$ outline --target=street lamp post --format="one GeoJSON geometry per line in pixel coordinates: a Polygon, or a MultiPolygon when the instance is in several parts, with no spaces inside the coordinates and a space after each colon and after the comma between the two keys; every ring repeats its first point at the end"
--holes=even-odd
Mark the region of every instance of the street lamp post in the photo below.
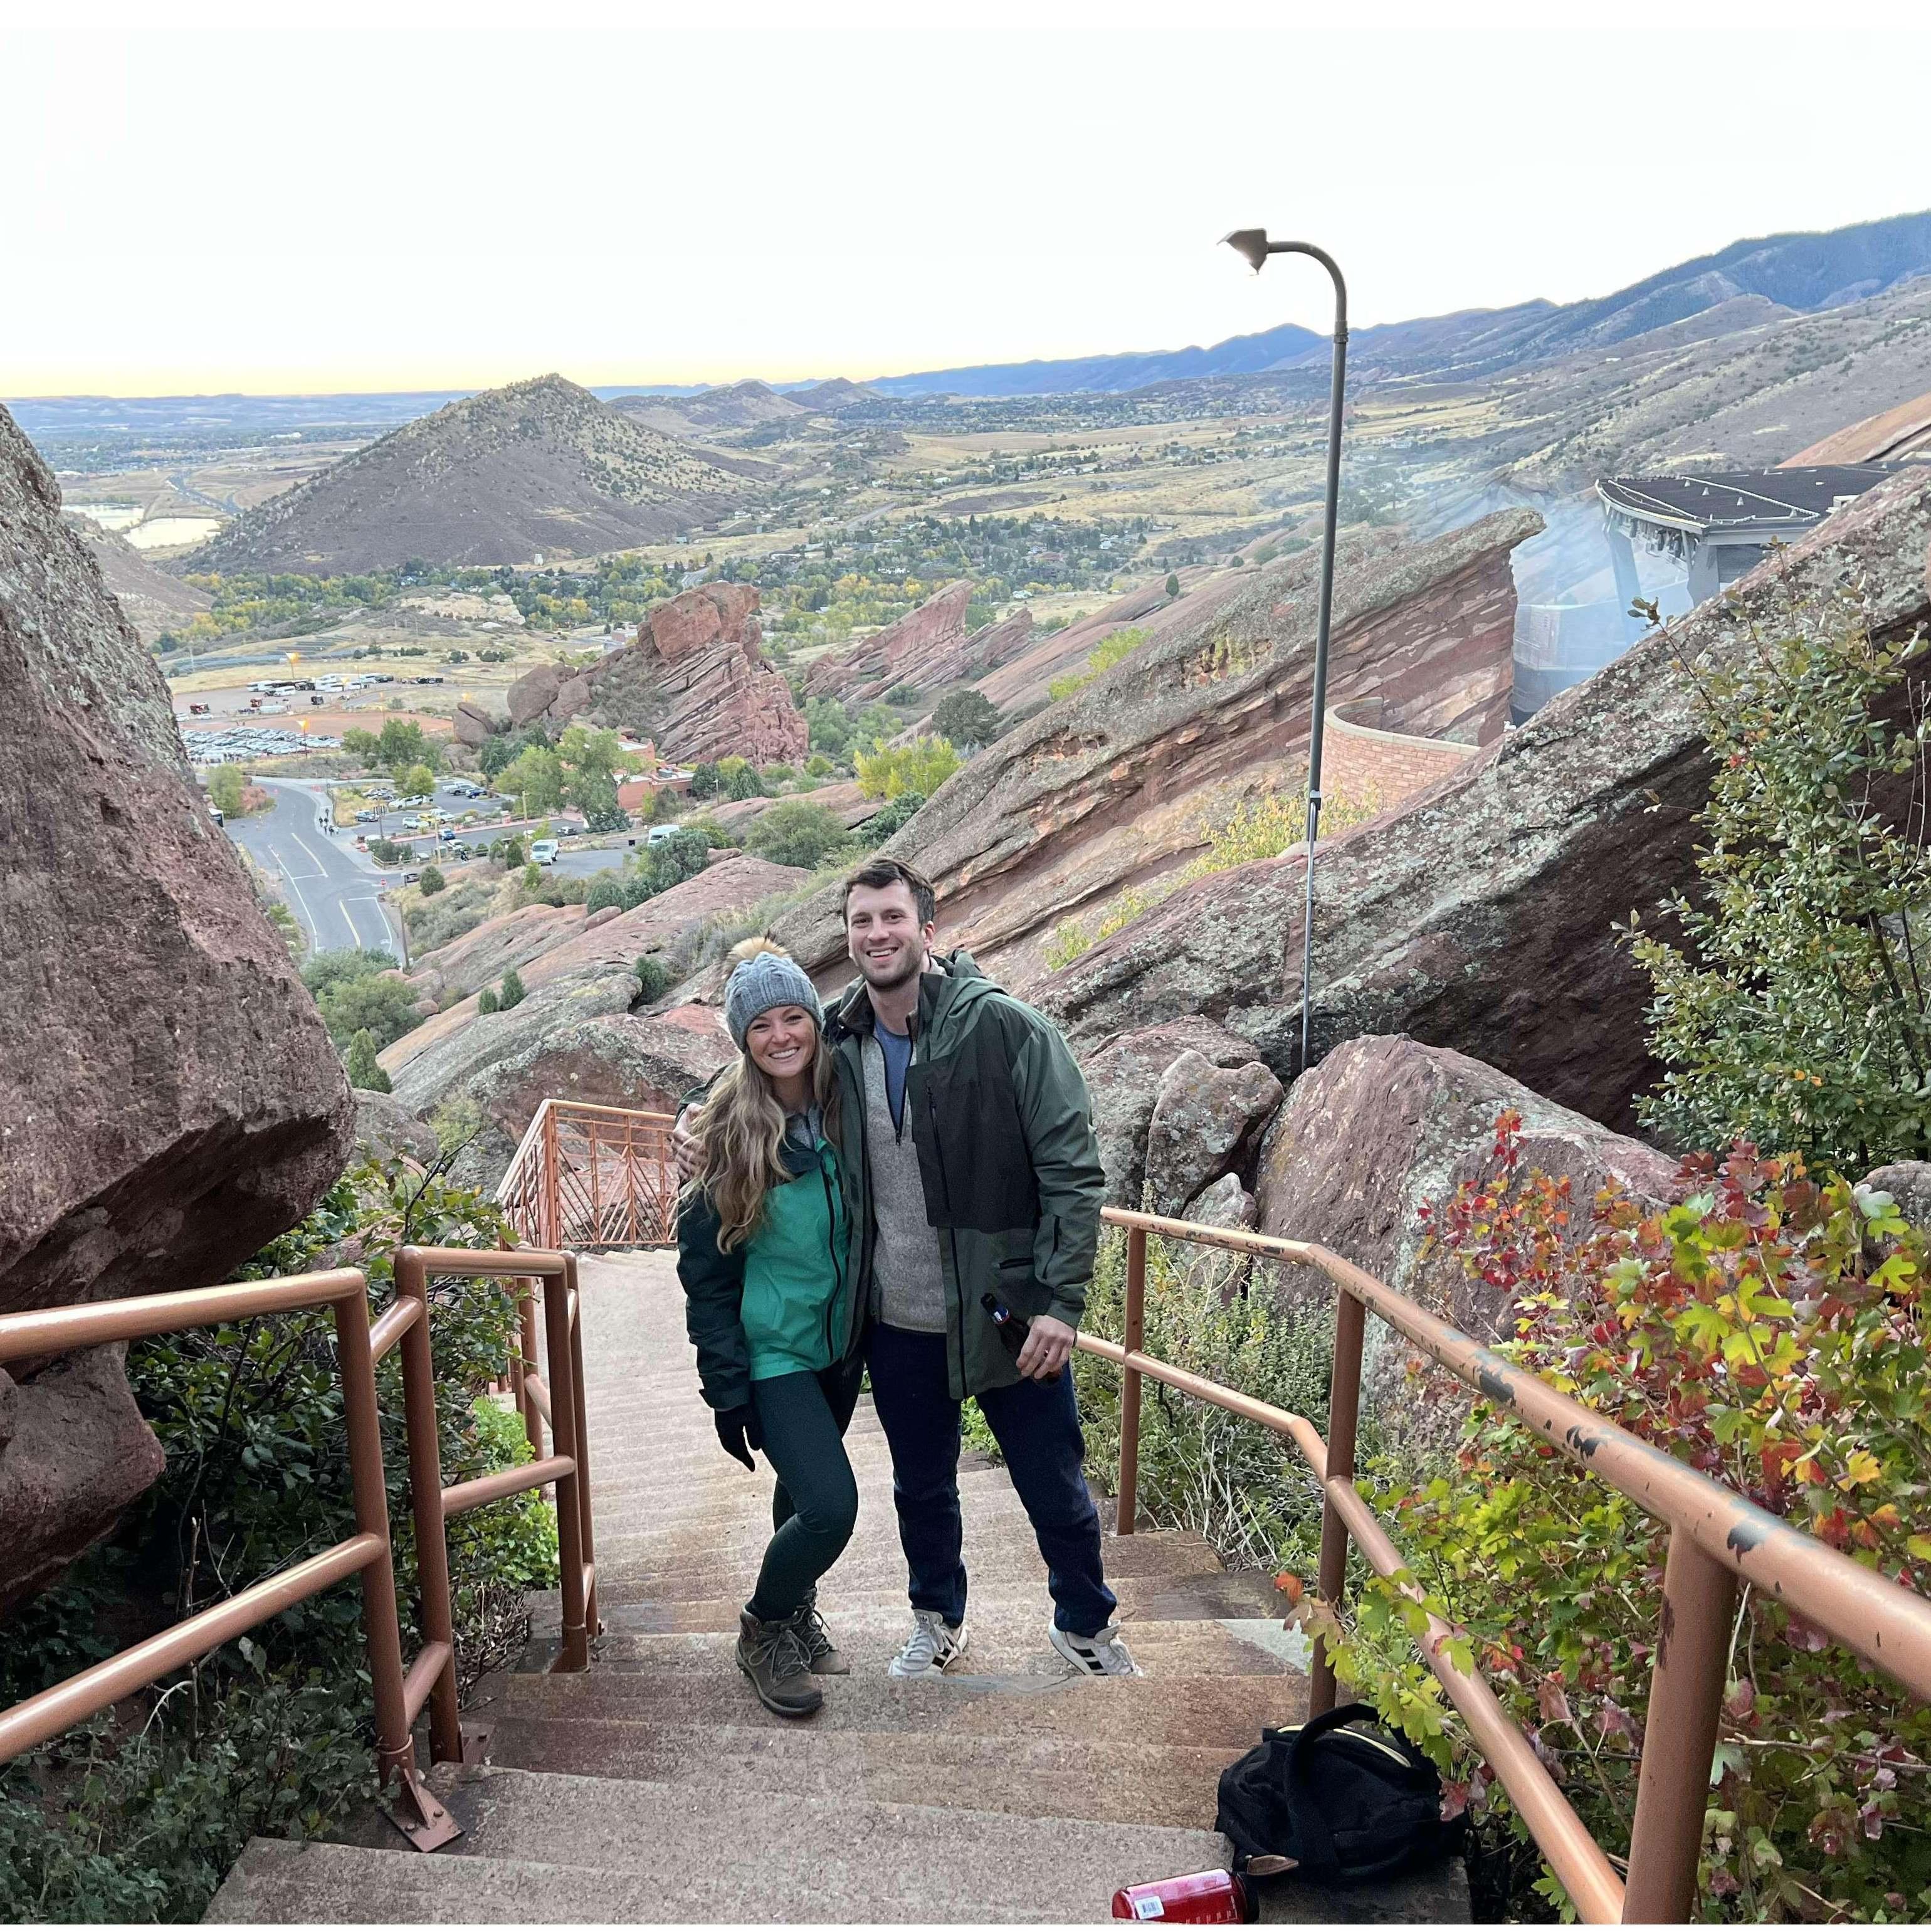
{"type": "Polygon", "coordinates": [[[1270,241],[1264,229],[1235,230],[1223,238],[1258,273],[1270,254],[1299,254],[1311,256],[1325,267],[1333,281],[1335,298],[1322,559],[1319,586],[1307,788],[1303,976],[1299,1072],[1306,1070],[1311,1055],[1311,1000],[1315,850],[1321,802],[1321,767],[1337,524],[1347,332],[1345,283],[1336,262],[1320,247],[1299,241],[1270,241]]]}

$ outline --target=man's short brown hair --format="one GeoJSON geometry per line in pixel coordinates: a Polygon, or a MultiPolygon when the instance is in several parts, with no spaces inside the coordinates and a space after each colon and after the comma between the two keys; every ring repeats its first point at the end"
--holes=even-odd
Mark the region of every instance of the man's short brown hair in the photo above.
{"type": "Polygon", "coordinates": [[[910,890],[919,924],[922,927],[935,922],[937,900],[935,890],[931,880],[916,868],[900,860],[874,856],[853,871],[844,881],[841,898],[841,916],[847,916],[850,894],[858,887],[881,890],[901,882],[910,890]]]}

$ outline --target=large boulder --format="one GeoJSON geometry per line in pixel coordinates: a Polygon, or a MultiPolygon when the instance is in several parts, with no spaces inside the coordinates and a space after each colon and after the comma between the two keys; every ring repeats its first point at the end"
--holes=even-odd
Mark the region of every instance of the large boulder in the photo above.
{"type": "MultiPolygon", "coordinates": [[[[1522,1118],[1522,1166],[1570,1178],[1579,1222],[1606,1179],[1647,1205],[1675,1198],[1678,1166],[1669,1156],[1547,1100],[1494,1068],[1463,1054],[1399,1036],[1365,1036],[1345,1042],[1293,1086],[1261,1147],[1255,1191],[1263,1232],[1321,1244],[1481,1340],[1492,1341],[1505,1330],[1508,1313],[1502,1292],[1468,1275],[1457,1256],[1428,1247],[1423,1209],[1447,1202],[1462,1180],[1480,1175],[1491,1156],[1498,1117],[1511,1108],[1522,1118]]],[[[1399,1384],[1410,1345],[1378,1321],[1369,1321],[1364,1360],[1378,1401],[1385,1403],[1399,1384]]],[[[1336,1291],[1314,1269],[1293,1266],[1279,1270],[1280,1292],[1290,1306],[1331,1306],[1336,1291]]]]}
{"type": "MultiPolygon", "coordinates": [[[[1657,632],[1451,776],[1378,818],[1322,843],[1317,877],[1313,1003],[1317,1054],[1358,1034],[1402,1032],[1487,1060],[1552,1099],[1621,1128],[1633,1125],[1632,1097],[1654,1078],[1643,1022],[1650,988],[1612,928],[1694,881],[1695,815],[1708,799],[1710,768],[1694,691],[1701,670],[1732,662],[1763,632],[1786,621],[1792,600],[1858,591],[1880,634],[1898,634],[1931,616],[1925,564],[1931,531],[1931,470],[1915,465],[1849,506],[1711,601],[1657,632]]],[[[1305,857],[1298,851],[1188,885],[1054,976],[1038,997],[1079,1044],[1182,1016],[1204,1015],[1240,1036],[1284,1076],[1297,1060],[1305,857]]]]}
{"type": "Polygon", "coordinates": [[[1162,1076],[1147,1133],[1146,1180],[1148,1205],[1154,1214],[1177,1214],[1209,1184],[1234,1171],[1244,1150],[1281,1102],[1282,1084],[1265,1066],[1254,1060],[1234,1067],[1218,1067],[1198,1052],[1190,1048],[1177,1057],[1162,1076]]]}
{"type": "MultiPolygon", "coordinates": [[[[285,946],[264,918],[237,854],[212,822],[191,778],[162,677],[106,590],[95,558],[61,522],[55,481],[6,412],[0,410],[0,836],[6,942],[0,953],[0,1313],[219,1282],[264,1242],[298,1220],[345,1164],[353,1116],[346,1078],[285,946]]],[[[13,1363],[13,1435],[0,1448],[0,1606],[31,1588],[104,1529],[159,1472],[160,1450],[135,1417],[114,1351],[61,1364],[13,1363]]]]}
{"type": "Polygon", "coordinates": [[[1093,1098],[1095,1128],[1108,1182],[1108,1199],[1113,1205],[1140,1208],[1147,1174],[1149,1132],[1163,1079],[1169,1068],[1186,1054],[1216,1068],[1238,1068],[1253,1061],[1253,1050],[1246,1041],[1207,1020],[1184,1018],[1163,1026],[1129,1032],[1081,1055],[1082,1066],[1093,1098]]]}
{"type": "Polygon", "coordinates": [[[711,1010],[649,1017],[631,1012],[640,988],[628,966],[600,962],[552,978],[509,1010],[469,1016],[465,1024],[414,1054],[393,1075],[394,1100],[408,1112],[425,1119],[438,1108],[465,1103],[480,1117],[483,1126],[451,1171],[467,1184],[493,1189],[543,1099],[551,1097],[650,1111],[672,1111],[685,1092],[710,1077],[733,1052],[718,1013],[711,1010]]]}
{"type": "Polygon", "coordinates": [[[539,722],[558,729],[578,717],[649,737],[666,758],[692,764],[741,755],[758,764],[801,760],[808,752],[808,731],[784,675],[764,658],[760,646],[759,592],[751,586],[712,583],[682,593],[646,616],[634,641],[580,671],[553,664],[538,667],[518,680],[507,694],[510,718],[517,725],[539,722]]]}
{"type": "MultiPolygon", "coordinates": [[[[1070,916],[1094,924],[1127,892],[1162,890],[1208,845],[1213,821],[1240,806],[1302,788],[1312,681],[1318,570],[1311,551],[1233,580],[1087,685],[1012,730],[959,769],[883,850],[916,862],[935,881],[945,943],[966,945],[1006,982],[1031,994],[1055,982],[1047,962],[1054,928],[1070,916]]],[[[1402,544],[1382,531],[1350,533],[1336,580],[1329,702],[1379,699],[1387,730],[1483,743],[1501,735],[1507,717],[1516,598],[1510,553],[1542,526],[1532,512],[1508,510],[1426,543],[1402,544]]],[[[817,895],[778,928],[777,937],[814,974],[843,951],[835,890],[817,895]]],[[[1121,1012],[1104,1030],[1117,1033],[1137,1022],[1121,1012]]],[[[1177,1017],[1177,1004],[1146,1020],[1177,1017]]]]}
{"type": "Polygon", "coordinates": [[[1903,1161],[1882,1165],[1865,1177],[1861,1185],[1891,1196],[1906,1220],[1916,1228],[1931,1229],[1931,1162],[1903,1161]]]}
{"type": "Polygon", "coordinates": [[[459,743],[473,749],[482,747],[496,730],[496,722],[489,712],[472,700],[460,700],[453,714],[454,735],[459,743]]]}
{"type": "Polygon", "coordinates": [[[436,1160],[440,1150],[436,1132],[388,1093],[358,1088],[354,1093],[356,1108],[354,1133],[355,1153],[361,1156],[384,1162],[400,1157],[425,1166],[436,1160]]]}

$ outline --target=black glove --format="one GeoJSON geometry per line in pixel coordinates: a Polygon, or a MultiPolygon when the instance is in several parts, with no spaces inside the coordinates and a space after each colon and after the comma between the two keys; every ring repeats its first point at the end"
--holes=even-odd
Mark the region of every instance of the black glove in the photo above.
{"type": "Polygon", "coordinates": [[[714,1420],[719,1440],[726,1453],[750,1470],[755,1468],[752,1452],[763,1448],[763,1438],[754,1408],[748,1404],[714,1412],[714,1420]]]}

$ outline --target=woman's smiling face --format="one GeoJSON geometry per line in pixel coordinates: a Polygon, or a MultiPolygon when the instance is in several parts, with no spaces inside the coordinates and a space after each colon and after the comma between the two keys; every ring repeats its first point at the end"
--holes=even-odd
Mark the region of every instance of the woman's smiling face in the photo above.
{"type": "Polygon", "coordinates": [[[770,1079],[780,1082],[807,1072],[811,1066],[816,1048],[817,1027],[811,1012],[799,1006],[774,1007],[753,1018],[745,1031],[745,1048],[754,1064],[770,1079]]]}

